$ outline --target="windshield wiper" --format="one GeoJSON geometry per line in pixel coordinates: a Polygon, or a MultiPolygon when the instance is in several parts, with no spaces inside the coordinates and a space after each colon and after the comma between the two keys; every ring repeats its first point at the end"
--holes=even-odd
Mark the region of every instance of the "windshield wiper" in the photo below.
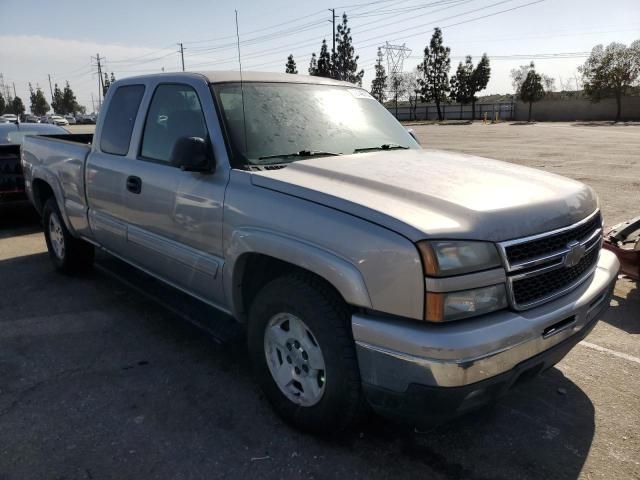
{"type": "Polygon", "coordinates": [[[384,150],[405,149],[409,149],[409,147],[403,146],[398,144],[390,143],[386,143],[388,144],[383,144],[379,146],[360,148],[354,150],[354,153],[364,152],[369,151],[384,150]]]}
{"type": "Polygon", "coordinates": [[[262,160],[277,158],[284,158],[282,159],[291,158],[305,158],[317,156],[335,156],[342,155],[339,153],[329,152],[325,151],[301,150],[300,151],[291,153],[262,156],[257,159],[262,160]]]}

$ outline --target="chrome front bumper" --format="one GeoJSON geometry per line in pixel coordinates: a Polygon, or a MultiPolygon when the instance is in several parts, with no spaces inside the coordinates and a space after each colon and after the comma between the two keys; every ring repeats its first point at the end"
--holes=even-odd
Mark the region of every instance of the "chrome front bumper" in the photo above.
{"type": "Polygon", "coordinates": [[[514,368],[522,362],[536,356],[588,328],[597,321],[597,317],[608,305],[620,265],[614,254],[602,249],[595,272],[573,291],[544,305],[524,311],[502,311],[472,319],[437,325],[380,316],[372,316],[357,314],[352,317],[352,326],[363,383],[395,392],[404,392],[412,384],[434,387],[461,387],[492,378],[514,368]]]}

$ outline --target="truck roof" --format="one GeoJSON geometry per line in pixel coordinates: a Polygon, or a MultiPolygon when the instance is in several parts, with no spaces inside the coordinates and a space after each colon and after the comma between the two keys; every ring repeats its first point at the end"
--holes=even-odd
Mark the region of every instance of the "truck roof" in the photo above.
{"type": "MultiPolygon", "coordinates": [[[[356,85],[346,82],[323,77],[295,74],[267,72],[242,71],[242,80],[245,82],[255,82],[306,83],[357,87],[356,85]]],[[[156,77],[161,76],[165,77],[169,76],[175,79],[182,76],[191,77],[194,75],[204,76],[211,83],[238,82],[241,80],[239,71],[206,71],[184,72],[170,72],[129,77],[126,79],[139,78],[156,77]]]]}

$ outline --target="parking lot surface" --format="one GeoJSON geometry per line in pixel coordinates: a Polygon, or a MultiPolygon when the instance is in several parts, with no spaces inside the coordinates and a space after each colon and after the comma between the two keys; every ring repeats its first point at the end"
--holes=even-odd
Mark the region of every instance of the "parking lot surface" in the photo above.
{"type": "MultiPolygon", "coordinates": [[[[623,277],[618,281],[611,307],[591,334],[557,366],[532,382],[524,384],[491,407],[424,432],[377,418],[335,439],[321,439],[291,430],[276,417],[252,380],[242,335],[222,343],[147,297],[98,269],[81,277],[66,277],[53,272],[36,216],[28,209],[0,212],[0,479],[51,479],[328,478],[397,479],[625,479],[640,478],[640,296],[638,285],[623,277]]],[[[526,164],[588,182],[599,193],[607,225],[637,215],[640,174],[640,128],[539,125],[414,126],[424,146],[455,150],[526,164]]]]}

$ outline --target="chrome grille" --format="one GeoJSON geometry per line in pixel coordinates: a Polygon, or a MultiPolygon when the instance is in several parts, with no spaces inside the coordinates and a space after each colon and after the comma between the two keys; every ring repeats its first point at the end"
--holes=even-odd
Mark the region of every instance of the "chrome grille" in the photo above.
{"type": "Polygon", "coordinates": [[[513,292],[513,297],[517,305],[525,305],[540,298],[544,298],[555,292],[561,291],[578,280],[597,262],[599,250],[594,248],[582,258],[582,259],[576,266],[569,268],[558,268],[533,276],[528,276],[512,282],[513,292]]]}
{"type": "Polygon", "coordinates": [[[563,250],[570,241],[581,241],[586,239],[596,230],[602,227],[601,213],[597,212],[594,216],[590,217],[588,221],[568,230],[540,238],[510,245],[505,248],[507,258],[510,264],[519,263],[541,256],[558,251],[563,250]]]}
{"type": "Polygon", "coordinates": [[[602,221],[600,212],[596,211],[584,220],[567,227],[531,237],[504,242],[499,245],[508,272],[507,285],[512,307],[519,310],[527,309],[551,300],[573,289],[591,274],[597,262],[602,241],[602,221]]]}

